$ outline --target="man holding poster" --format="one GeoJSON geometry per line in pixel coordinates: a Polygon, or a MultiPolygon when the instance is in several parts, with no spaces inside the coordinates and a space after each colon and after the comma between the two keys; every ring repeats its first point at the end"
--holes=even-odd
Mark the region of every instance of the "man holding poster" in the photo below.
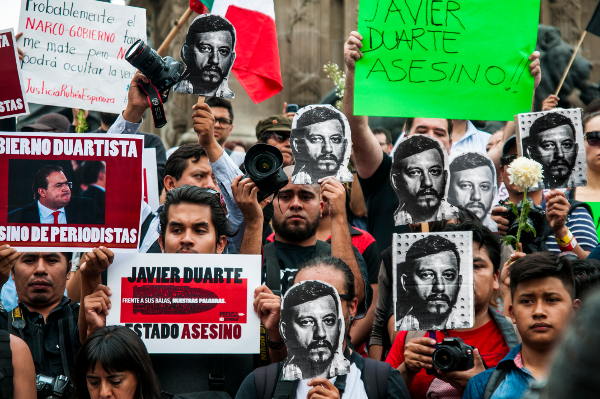
{"type": "MultiPolygon", "coordinates": [[[[220,195],[215,190],[186,185],[169,190],[160,218],[160,246],[164,254],[196,254],[196,256],[172,257],[141,254],[117,258],[118,267],[112,268],[107,280],[114,297],[109,300],[104,289],[100,288],[84,301],[93,305],[88,316],[89,323],[93,324],[91,331],[105,324],[109,302],[113,303],[107,324],[125,324],[141,336],[152,355],[154,367],[164,389],[171,392],[235,389],[253,366],[252,355],[216,355],[216,353],[252,353],[255,346],[258,351],[258,318],[247,311],[251,308],[248,292],[260,284],[260,260],[256,260],[255,276],[239,267],[244,258],[226,256],[210,257],[215,254],[222,254],[230,234],[225,209],[220,200],[220,195]],[[153,274],[152,270],[168,270],[168,274],[153,274]],[[236,364],[236,368],[225,368],[226,363],[236,364]]],[[[262,228],[262,217],[256,197],[257,190],[248,178],[238,183],[245,188],[235,195],[239,203],[252,209],[256,215],[258,228],[262,228]]],[[[251,227],[252,234],[243,236],[242,253],[260,253],[262,235],[251,227]]],[[[248,222],[251,218],[251,213],[246,213],[248,222]]]]}

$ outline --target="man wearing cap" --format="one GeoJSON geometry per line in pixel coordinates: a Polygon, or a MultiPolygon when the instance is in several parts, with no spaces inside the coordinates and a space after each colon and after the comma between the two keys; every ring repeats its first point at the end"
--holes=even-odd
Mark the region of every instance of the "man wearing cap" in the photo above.
{"type": "Polygon", "coordinates": [[[291,124],[292,120],[283,115],[273,115],[258,122],[256,126],[256,135],[258,142],[268,144],[274,146],[279,149],[283,157],[283,165],[286,166],[293,164],[293,157],[290,142],[291,124]]]}
{"type": "Polygon", "coordinates": [[[35,121],[35,123],[25,126],[21,130],[24,132],[40,132],[63,133],[71,132],[70,127],[71,124],[67,117],[61,114],[57,113],[49,113],[42,116],[35,121]]]}

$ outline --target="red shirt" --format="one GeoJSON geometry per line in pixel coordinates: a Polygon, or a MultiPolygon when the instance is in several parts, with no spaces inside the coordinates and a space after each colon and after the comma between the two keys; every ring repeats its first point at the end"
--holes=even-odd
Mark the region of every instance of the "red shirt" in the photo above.
{"type": "MultiPolygon", "coordinates": [[[[492,319],[489,322],[479,328],[469,331],[447,330],[447,336],[441,331],[436,331],[436,340],[440,342],[446,337],[460,337],[467,344],[478,348],[485,364],[489,368],[494,367],[505,357],[509,350],[499,329],[492,319]]],[[[410,392],[412,399],[426,398],[426,394],[432,381],[435,377],[426,373],[425,369],[421,369],[415,376],[408,388],[410,392]]],[[[396,336],[386,360],[392,367],[397,368],[400,364],[404,362],[404,347],[407,331],[400,331],[396,336]]]]}

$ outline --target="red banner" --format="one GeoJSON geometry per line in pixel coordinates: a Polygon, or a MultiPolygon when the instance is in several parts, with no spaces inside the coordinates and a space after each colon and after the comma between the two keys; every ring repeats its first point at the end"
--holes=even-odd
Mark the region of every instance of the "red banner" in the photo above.
{"type": "Polygon", "coordinates": [[[12,29],[0,30],[0,119],[15,116],[28,114],[28,107],[23,95],[24,91],[21,78],[17,55],[16,45],[12,29]]]}
{"type": "Polygon", "coordinates": [[[142,197],[142,184],[141,180],[143,137],[135,135],[78,134],[27,133],[0,133],[0,242],[31,250],[85,250],[103,245],[115,250],[136,250],[139,238],[140,209],[142,197]]]}

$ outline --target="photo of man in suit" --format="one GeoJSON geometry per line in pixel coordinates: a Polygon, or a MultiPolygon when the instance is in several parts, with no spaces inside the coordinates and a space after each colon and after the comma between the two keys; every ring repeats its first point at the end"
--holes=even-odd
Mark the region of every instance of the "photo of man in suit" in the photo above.
{"type": "Polygon", "coordinates": [[[8,223],[71,224],[103,224],[105,220],[98,220],[97,204],[89,198],[78,198],[72,196],[73,183],[67,179],[62,167],[57,165],[45,165],[35,173],[32,186],[34,201],[26,206],[10,211],[8,215],[8,223]]]}

